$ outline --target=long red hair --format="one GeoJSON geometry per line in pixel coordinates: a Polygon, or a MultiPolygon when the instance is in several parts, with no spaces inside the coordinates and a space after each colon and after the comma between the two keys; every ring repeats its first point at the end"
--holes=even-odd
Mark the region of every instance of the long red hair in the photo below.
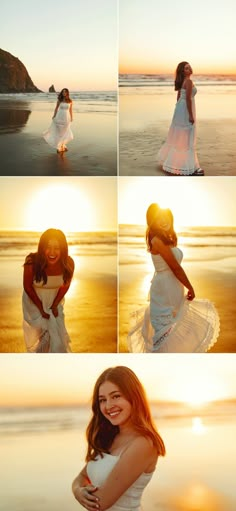
{"type": "Polygon", "coordinates": [[[159,455],[165,455],[165,448],[164,443],[154,425],[146,395],[143,386],[133,371],[127,367],[123,366],[116,366],[118,367],[109,368],[104,371],[95,383],[92,400],[92,410],[93,414],[86,431],[88,445],[86,461],[94,460],[97,456],[109,451],[115,437],[119,431],[119,427],[111,424],[103,415],[100,410],[99,399],[99,388],[104,382],[108,381],[118,386],[124,396],[132,406],[131,420],[135,430],[141,435],[151,439],[154,447],[159,455]]]}

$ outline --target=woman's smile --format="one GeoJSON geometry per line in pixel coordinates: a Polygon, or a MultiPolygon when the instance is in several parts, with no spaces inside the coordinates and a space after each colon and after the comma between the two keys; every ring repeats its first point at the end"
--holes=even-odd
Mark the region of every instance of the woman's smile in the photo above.
{"type": "Polygon", "coordinates": [[[107,381],[100,386],[99,393],[99,404],[101,413],[111,422],[116,421],[116,425],[120,426],[128,422],[131,418],[132,406],[130,403],[121,392],[118,386],[111,382],[107,381]]]}

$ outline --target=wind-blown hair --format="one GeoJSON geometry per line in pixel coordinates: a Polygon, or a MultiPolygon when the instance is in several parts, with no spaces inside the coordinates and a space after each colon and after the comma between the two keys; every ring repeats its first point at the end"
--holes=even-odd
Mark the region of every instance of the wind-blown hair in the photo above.
{"type": "Polygon", "coordinates": [[[134,428],[141,435],[151,439],[154,447],[159,455],[165,455],[165,447],[162,439],[156,430],[152,420],[149,405],[142,385],[133,371],[127,367],[123,366],[116,366],[118,367],[109,368],[102,373],[95,384],[92,400],[92,417],[87,427],[86,434],[88,445],[86,461],[94,460],[98,454],[102,457],[104,452],[108,453],[113,441],[119,430],[119,426],[113,426],[104,416],[100,411],[99,396],[99,389],[101,385],[107,381],[117,385],[124,396],[132,406],[131,419],[134,428]]]}
{"type": "Polygon", "coordinates": [[[147,227],[146,232],[146,242],[148,251],[151,251],[152,247],[151,241],[155,236],[161,240],[164,244],[172,246],[177,246],[177,236],[174,230],[174,220],[173,215],[170,209],[164,209],[160,208],[158,204],[152,203],[149,207],[146,214],[147,227]]]}
{"type": "Polygon", "coordinates": [[[58,99],[61,103],[64,100],[63,91],[66,91],[68,95],[67,99],[69,103],[70,101],[71,103],[71,100],[69,96],[69,90],[67,88],[63,88],[59,94],[58,95],[58,99]]]}
{"type": "Polygon", "coordinates": [[[182,85],[185,77],[184,72],[184,68],[187,63],[188,65],[188,62],[184,61],[179,63],[176,69],[175,82],[175,90],[178,91],[182,88],[182,85]]]}
{"type": "Polygon", "coordinates": [[[45,254],[50,239],[55,239],[58,241],[60,249],[60,261],[62,268],[63,279],[64,283],[66,283],[71,280],[73,273],[73,265],[72,260],[68,254],[68,246],[66,238],[64,234],[61,230],[52,228],[45,231],[41,236],[38,244],[38,248],[36,253],[30,253],[26,258],[24,265],[33,265],[33,269],[34,279],[38,282],[43,281],[44,284],[46,284],[47,280],[46,268],[47,262],[45,254]]]}

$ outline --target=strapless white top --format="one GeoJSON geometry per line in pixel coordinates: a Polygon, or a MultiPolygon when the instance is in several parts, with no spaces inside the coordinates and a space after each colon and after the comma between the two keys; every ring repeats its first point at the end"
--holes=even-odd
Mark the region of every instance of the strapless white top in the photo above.
{"type": "MultiPolygon", "coordinates": [[[[114,505],[109,508],[109,511],[141,511],[141,500],[142,494],[145,488],[151,479],[154,472],[149,473],[142,473],[138,478],[126,491],[116,502],[114,505]]],[[[87,473],[90,480],[92,484],[99,487],[103,484],[114,467],[119,460],[120,456],[116,456],[104,453],[102,459],[100,456],[93,460],[89,461],[87,465],[87,473]]]]}
{"type": "MultiPolygon", "coordinates": [[[[170,270],[168,271],[172,271],[169,266],[160,254],[151,254],[153,264],[156,272],[160,272],[170,270]]],[[[171,247],[171,249],[173,253],[174,256],[180,264],[183,258],[183,254],[181,250],[177,247],[171,247]]]]}

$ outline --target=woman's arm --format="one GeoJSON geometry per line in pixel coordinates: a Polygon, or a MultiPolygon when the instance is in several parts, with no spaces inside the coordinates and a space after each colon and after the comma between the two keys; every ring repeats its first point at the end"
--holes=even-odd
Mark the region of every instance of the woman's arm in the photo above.
{"type": "Polygon", "coordinates": [[[105,481],[94,493],[99,499],[99,510],[104,511],[112,506],[138,478],[143,472],[150,472],[154,470],[156,464],[157,458],[156,450],[153,447],[151,440],[144,437],[137,437],[124,452],[119,459],[117,463],[105,481]]]}
{"type": "Polygon", "coordinates": [[[186,88],[186,99],[187,107],[189,115],[189,122],[192,124],[194,124],[194,120],[192,110],[192,81],[189,79],[188,78],[185,82],[186,88]]]}
{"type": "Polygon", "coordinates": [[[171,249],[169,245],[165,245],[161,240],[156,237],[155,236],[152,240],[153,253],[159,253],[166,262],[176,277],[188,290],[188,294],[187,296],[189,300],[194,300],[195,294],[192,286],[188,279],[186,274],[183,269],[174,256],[171,249]]]}
{"type": "MultiPolygon", "coordinates": [[[[50,308],[51,308],[53,314],[56,318],[58,315],[58,310],[57,308],[60,302],[63,298],[69,289],[73,275],[72,273],[72,276],[70,280],[66,283],[62,284],[62,285],[58,290],[57,294],[50,308]]],[[[70,263],[72,268],[73,274],[74,272],[74,262],[72,258],[70,258],[70,263]]]]}
{"type": "Polygon", "coordinates": [[[72,491],[76,499],[82,506],[91,511],[99,508],[98,500],[99,501],[98,497],[94,496],[92,493],[98,489],[92,485],[87,475],[86,467],[85,466],[75,479],[72,484],[72,491]]]}
{"type": "Polygon", "coordinates": [[[29,297],[39,310],[43,318],[47,319],[51,318],[49,317],[51,316],[44,311],[42,303],[38,296],[33,287],[33,277],[34,279],[33,270],[33,265],[31,264],[25,264],[24,267],[23,282],[23,286],[25,291],[29,297]]]}
{"type": "Polygon", "coordinates": [[[182,91],[178,90],[177,97],[177,103],[180,98],[181,92],[182,91]]]}
{"type": "Polygon", "coordinates": [[[53,117],[51,118],[54,119],[55,117],[60,104],[60,101],[58,100],[55,108],[53,117]]]}
{"type": "Polygon", "coordinates": [[[71,100],[69,111],[70,111],[71,123],[73,121],[72,108],[72,101],[71,100]]]}

